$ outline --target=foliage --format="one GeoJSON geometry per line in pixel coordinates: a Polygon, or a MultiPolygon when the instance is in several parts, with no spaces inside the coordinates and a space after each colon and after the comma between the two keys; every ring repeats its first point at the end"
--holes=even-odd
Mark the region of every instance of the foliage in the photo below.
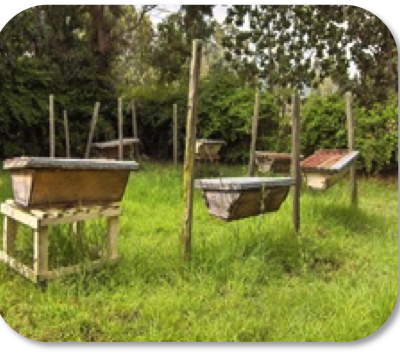
{"type": "Polygon", "coordinates": [[[227,49],[227,57],[236,59],[236,65],[243,66],[250,72],[259,73],[260,77],[265,79],[271,87],[278,85],[283,88],[289,86],[301,89],[305,85],[317,84],[327,76],[331,76],[340,83],[344,91],[352,89],[366,106],[373,100],[385,100],[393,89],[397,92],[398,73],[397,68],[398,53],[394,39],[388,28],[379,18],[362,8],[345,5],[234,5],[229,8],[226,22],[228,26],[241,28],[244,24],[247,15],[248,16],[250,29],[243,28],[239,31],[231,31],[225,38],[224,42],[227,49]],[[360,74],[357,83],[352,82],[347,78],[350,61],[355,63],[360,74]],[[350,54],[348,59],[348,49],[350,54]]]}
{"type": "MultiPolygon", "coordinates": [[[[397,123],[398,111],[397,100],[393,100],[383,103],[376,103],[371,110],[355,107],[354,112],[356,122],[355,137],[356,149],[360,150],[362,166],[367,172],[377,172],[397,169],[398,159],[397,153],[398,149],[398,138],[397,123]]],[[[347,148],[347,123],[344,97],[337,95],[332,95],[326,97],[312,96],[307,99],[301,114],[302,125],[301,132],[302,151],[307,156],[311,154],[317,149],[328,148],[347,148]]]]}

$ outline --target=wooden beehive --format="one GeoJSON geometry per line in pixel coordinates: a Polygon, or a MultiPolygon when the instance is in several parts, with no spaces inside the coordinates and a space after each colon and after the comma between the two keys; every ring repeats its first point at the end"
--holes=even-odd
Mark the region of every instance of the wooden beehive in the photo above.
{"type": "Polygon", "coordinates": [[[239,177],[237,178],[226,178],[206,179],[196,180],[195,186],[202,189],[202,194],[210,215],[228,221],[237,220],[270,212],[277,211],[287,196],[291,185],[295,183],[293,179],[281,177],[268,178],[254,177],[239,177]]]}
{"type": "Polygon", "coordinates": [[[69,206],[101,204],[120,202],[123,196],[130,172],[138,168],[138,164],[131,162],[112,161],[89,159],[63,159],[23,157],[4,161],[4,169],[10,171],[15,202],[23,207],[69,206]]]}
{"type": "MultiPolygon", "coordinates": [[[[101,142],[93,143],[92,145],[96,150],[97,155],[107,159],[119,159],[119,140],[111,140],[113,141],[101,142]]],[[[132,158],[133,154],[134,145],[140,143],[140,140],[135,138],[124,138],[123,141],[123,156],[126,158],[132,158]]]]}
{"type": "Polygon", "coordinates": [[[263,173],[267,172],[286,173],[290,173],[291,161],[291,154],[287,153],[281,153],[262,151],[255,151],[255,162],[257,166],[259,171],[263,173]]]}
{"type": "Polygon", "coordinates": [[[309,188],[317,190],[326,190],[342,178],[347,174],[352,164],[354,164],[359,155],[358,151],[341,150],[336,149],[334,150],[320,150],[302,161],[300,165],[304,180],[309,188]]]}
{"type": "Polygon", "coordinates": [[[196,159],[211,160],[218,160],[220,159],[219,152],[221,148],[225,143],[225,142],[221,140],[201,139],[197,139],[196,142],[195,153],[196,159]]]}

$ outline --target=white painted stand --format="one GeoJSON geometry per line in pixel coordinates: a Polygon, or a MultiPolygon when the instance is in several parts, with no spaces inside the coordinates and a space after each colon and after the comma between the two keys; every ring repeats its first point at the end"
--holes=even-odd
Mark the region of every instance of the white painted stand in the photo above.
{"type": "Polygon", "coordinates": [[[84,267],[88,271],[100,268],[107,263],[119,260],[118,251],[119,217],[121,214],[121,209],[119,203],[98,206],[80,207],[60,209],[33,209],[20,207],[12,200],[8,200],[1,205],[1,212],[4,216],[3,235],[3,249],[0,253],[0,260],[26,277],[34,282],[50,280],[62,276],[78,272],[84,267]],[[48,262],[49,230],[49,226],[79,222],[102,217],[107,217],[107,255],[97,260],[88,262],[83,265],[78,265],[63,267],[49,271],[48,262]],[[17,232],[17,222],[21,223],[33,229],[34,233],[33,244],[33,268],[26,266],[12,257],[14,249],[17,232]]]}

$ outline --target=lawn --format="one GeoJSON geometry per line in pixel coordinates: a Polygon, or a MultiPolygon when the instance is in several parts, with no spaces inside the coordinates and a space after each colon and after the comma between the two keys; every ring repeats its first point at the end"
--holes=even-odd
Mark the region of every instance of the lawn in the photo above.
{"type": "MultiPolygon", "coordinates": [[[[193,258],[189,264],[182,261],[179,241],[183,208],[181,172],[168,165],[145,164],[140,172],[132,174],[123,202],[120,236],[120,262],[95,273],[82,273],[50,282],[46,292],[16,273],[0,264],[0,314],[11,327],[24,336],[41,341],[255,341],[330,341],[345,342],[364,338],[379,329],[389,317],[397,300],[398,280],[398,196],[397,180],[359,179],[359,208],[350,207],[348,180],[343,181],[324,193],[303,190],[301,200],[301,233],[296,237],[291,226],[291,195],[278,212],[235,222],[226,223],[209,217],[199,191],[194,194],[193,258]]],[[[51,229],[50,249],[52,266],[64,265],[90,256],[85,247],[74,245],[67,236],[69,229],[62,227],[51,229]]],[[[16,253],[25,263],[31,260],[30,231],[21,227],[16,253]]],[[[104,247],[105,221],[91,223],[87,228],[87,238],[100,247],[104,247]]],[[[0,201],[12,196],[8,174],[0,172],[0,201]]],[[[244,174],[244,168],[224,168],[223,174],[244,174]]]]}

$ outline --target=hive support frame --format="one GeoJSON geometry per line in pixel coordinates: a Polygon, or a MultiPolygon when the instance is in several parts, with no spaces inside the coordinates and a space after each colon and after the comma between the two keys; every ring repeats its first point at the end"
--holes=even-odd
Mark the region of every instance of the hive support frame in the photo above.
{"type": "Polygon", "coordinates": [[[77,273],[83,268],[88,271],[97,269],[110,262],[116,262],[119,258],[118,249],[119,217],[121,214],[120,204],[116,203],[106,205],[75,208],[53,209],[43,209],[23,208],[17,205],[11,199],[1,205],[0,209],[4,216],[3,239],[3,249],[0,253],[0,258],[5,264],[14,269],[27,278],[36,283],[46,284],[48,280],[67,275],[77,273]],[[84,221],[102,217],[107,217],[107,255],[101,257],[97,260],[88,262],[83,265],[80,264],[49,270],[48,259],[49,261],[49,227],[62,224],[73,223],[83,223],[84,221]],[[18,222],[33,229],[33,266],[32,268],[20,262],[13,257],[17,233],[17,222],[18,222]]]}

